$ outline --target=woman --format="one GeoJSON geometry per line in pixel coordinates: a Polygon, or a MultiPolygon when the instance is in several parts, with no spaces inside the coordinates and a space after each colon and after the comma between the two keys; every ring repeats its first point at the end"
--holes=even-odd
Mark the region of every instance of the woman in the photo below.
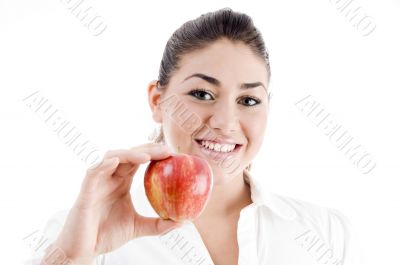
{"type": "Polygon", "coordinates": [[[225,8],[202,16],[181,26],[168,41],[162,58],[158,80],[152,81],[148,88],[148,98],[154,121],[161,124],[162,129],[155,143],[146,144],[129,149],[109,151],[99,165],[88,170],[77,199],[66,218],[61,217],[50,223],[60,225],[60,231],[53,229],[54,240],[42,258],[41,264],[211,264],[219,265],[248,264],[300,265],[307,264],[353,264],[351,242],[347,223],[340,213],[304,202],[264,192],[249,172],[251,163],[262,144],[267,122],[269,103],[268,88],[270,73],[268,57],[261,34],[254,26],[250,17],[225,8]],[[132,180],[140,164],[167,157],[178,150],[183,153],[197,155],[207,159],[213,170],[214,185],[210,199],[201,216],[192,222],[177,223],[155,217],[144,217],[137,212],[145,213],[149,206],[142,193],[131,197],[130,190],[132,180]],[[182,118],[170,109],[178,103],[193,117],[189,126],[181,122],[182,118]],[[233,162],[224,167],[221,160],[233,162]],[[171,98],[176,102],[169,104],[171,98]]]}

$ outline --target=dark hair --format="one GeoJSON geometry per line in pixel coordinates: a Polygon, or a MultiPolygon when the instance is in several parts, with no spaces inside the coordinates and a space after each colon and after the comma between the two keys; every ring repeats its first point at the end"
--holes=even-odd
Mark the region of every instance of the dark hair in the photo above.
{"type": "Polygon", "coordinates": [[[166,44],[159,70],[158,84],[162,86],[167,86],[172,75],[178,68],[181,58],[186,54],[192,51],[204,48],[214,42],[222,38],[226,38],[234,42],[242,42],[250,47],[254,54],[265,60],[268,79],[269,80],[271,73],[270,74],[269,56],[263,40],[262,35],[254,25],[251,17],[245,14],[233,11],[229,8],[224,8],[214,12],[210,12],[202,15],[196,19],[188,21],[175,31],[166,44]]]}

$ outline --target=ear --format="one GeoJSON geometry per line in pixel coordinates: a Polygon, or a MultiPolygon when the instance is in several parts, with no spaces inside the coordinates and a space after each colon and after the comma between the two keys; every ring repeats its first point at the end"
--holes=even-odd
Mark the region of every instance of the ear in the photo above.
{"type": "Polygon", "coordinates": [[[162,92],[158,87],[157,89],[157,80],[152,80],[154,81],[151,81],[148,87],[148,100],[152,113],[153,120],[158,123],[162,122],[161,108],[160,110],[159,102],[162,92]]]}

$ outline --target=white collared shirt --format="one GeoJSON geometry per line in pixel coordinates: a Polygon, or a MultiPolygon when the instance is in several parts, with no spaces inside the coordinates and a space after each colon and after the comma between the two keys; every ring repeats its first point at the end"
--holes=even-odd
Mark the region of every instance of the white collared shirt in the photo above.
{"type": "MultiPolygon", "coordinates": [[[[355,241],[347,219],[337,210],[322,207],[302,201],[282,196],[262,190],[261,187],[249,172],[245,171],[245,181],[250,184],[252,203],[241,210],[237,228],[237,237],[239,249],[239,265],[359,265],[358,252],[355,248],[355,241]]],[[[192,222],[186,221],[183,226],[160,236],[150,236],[138,238],[109,253],[97,257],[94,264],[111,265],[159,265],[210,265],[214,264],[196,228],[192,222]]],[[[60,231],[67,215],[66,211],[53,216],[43,230],[43,234],[51,243],[60,231]]],[[[135,207],[141,214],[148,216],[156,216],[145,196],[144,189],[140,188],[134,193],[135,207]]],[[[37,257],[24,264],[39,264],[42,253],[37,253],[37,257]]]]}

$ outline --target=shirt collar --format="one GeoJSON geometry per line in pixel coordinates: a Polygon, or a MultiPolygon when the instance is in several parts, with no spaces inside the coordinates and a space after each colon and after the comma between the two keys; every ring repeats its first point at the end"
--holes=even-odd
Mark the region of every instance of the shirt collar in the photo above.
{"type": "Polygon", "coordinates": [[[297,215],[296,212],[284,198],[273,193],[265,190],[261,186],[248,170],[244,170],[244,181],[250,185],[251,194],[251,198],[254,204],[258,206],[263,206],[269,208],[273,212],[283,218],[289,220],[295,219],[297,215]]]}

